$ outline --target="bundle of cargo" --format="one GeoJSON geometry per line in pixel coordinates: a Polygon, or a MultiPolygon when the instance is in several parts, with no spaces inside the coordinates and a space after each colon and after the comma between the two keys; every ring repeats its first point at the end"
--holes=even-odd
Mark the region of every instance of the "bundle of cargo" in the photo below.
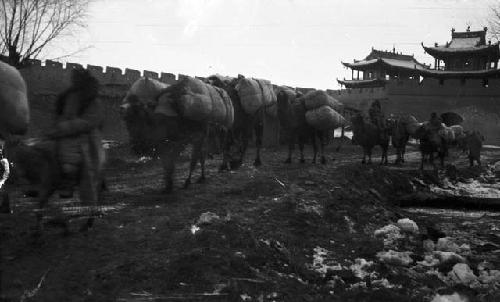
{"type": "Polygon", "coordinates": [[[303,97],[305,104],[306,109],[309,110],[317,108],[326,105],[337,111],[342,111],[344,105],[324,91],[320,90],[314,90],[316,91],[311,91],[305,94],[303,97]]]}
{"type": "Polygon", "coordinates": [[[304,104],[306,110],[305,117],[308,124],[319,130],[332,130],[346,125],[346,121],[343,116],[335,110],[342,110],[343,105],[338,101],[323,91],[310,91],[298,99],[304,104]]]}
{"type": "Polygon", "coordinates": [[[277,108],[275,107],[276,101],[276,95],[272,85],[269,81],[260,79],[256,79],[240,77],[236,86],[235,87],[238,92],[242,106],[244,111],[249,114],[253,114],[263,107],[266,108],[266,113],[276,116],[277,114],[277,108]]]}
{"type": "Polygon", "coordinates": [[[406,125],[406,129],[409,135],[414,136],[418,129],[422,126],[423,126],[423,123],[418,122],[416,118],[412,116],[408,116],[404,117],[404,124],[406,125]]]}
{"type": "Polygon", "coordinates": [[[455,140],[461,139],[465,137],[465,133],[463,127],[460,125],[452,125],[454,126],[450,126],[450,127],[454,134],[455,138],[455,140]]]}
{"type": "Polygon", "coordinates": [[[28,128],[29,120],[30,116],[28,102],[26,85],[24,80],[18,70],[6,63],[0,62],[0,133],[7,134],[16,134],[20,135],[25,134],[28,128]]]}
{"type": "Polygon", "coordinates": [[[158,98],[158,105],[154,112],[170,116],[180,115],[184,118],[199,121],[204,121],[213,122],[229,128],[232,126],[234,119],[234,109],[230,97],[223,89],[213,86],[195,78],[187,77],[180,82],[166,89],[164,93],[158,98]],[[174,90],[180,91],[178,97],[174,97],[174,90]]]}
{"type": "Polygon", "coordinates": [[[325,105],[309,110],[305,113],[306,120],[310,125],[319,130],[332,130],[346,125],[346,120],[337,112],[328,105],[325,105]]]}
{"type": "Polygon", "coordinates": [[[442,127],[438,132],[439,135],[448,143],[455,141],[455,133],[453,129],[453,128],[446,126],[443,122],[442,127]]]}

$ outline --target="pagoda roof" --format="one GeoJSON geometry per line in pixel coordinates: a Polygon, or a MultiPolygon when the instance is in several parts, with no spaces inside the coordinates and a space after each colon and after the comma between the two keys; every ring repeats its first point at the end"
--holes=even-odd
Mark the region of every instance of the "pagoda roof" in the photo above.
{"type": "Polygon", "coordinates": [[[470,31],[468,27],[467,32],[456,32],[452,29],[452,40],[443,45],[437,45],[437,42],[434,47],[427,47],[422,44],[425,51],[429,54],[438,59],[455,55],[462,54],[491,55],[498,58],[500,55],[498,43],[492,44],[486,44],[486,37],[487,27],[480,31],[470,31]]]}
{"type": "Polygon", "coordinates": [[[385,85],[386,81],[387,80],[379,79],[359,80],[340,80],[336,79],[339,84],[343,85],[347,88],[362,88],[377,87],[381,87],[385,85]]]}
{"type": "Polygon", "coordinates": [[[419,62],[415,59],[413,55],[409,55],[395,52],[395,50],[391,51],[383,51],[377,50],[372,48],[372,50],[366,58],[362,60],[354,60],[354,63],[341,62],[345,66],[357,70],[366,70],[366,69],[382,67],[386,69],[404,69],[408,70],[421,69],[425,69],[429,67],[419,62]]]}
{"type": "Polygon", "coordinates": [[[496,77],[500,77],[500,69],[473,70],[467,71],[460,71],[438,70],[429,69],[420,72],[420,76],[421,75],[425,77],[438,78],[483,78],[496,77]]]}
{"type": "Polygon", "coordinates": [[[429,68],[427,66],[419,62],[414,59],[410,60],[391,59],[383,58],[379,58],[377,59],[366,60],[358,61],[353,62],[355,63],[351,63],[341,62],[345,66],[351,68],[355,70],[364,70],[374,68],[376,68],[380,66],[386,69],[392,69],[415,70],[424,70],[429,68]]]}

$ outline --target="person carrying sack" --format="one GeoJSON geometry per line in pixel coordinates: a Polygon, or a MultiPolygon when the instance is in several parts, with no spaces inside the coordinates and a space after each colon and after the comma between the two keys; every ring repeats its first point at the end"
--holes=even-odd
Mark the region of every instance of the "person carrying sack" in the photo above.
{"type": "Polygon", "coordinates": [[[60,197],[72,197],[74,186],[79,185],[80,200],[85,204],[98,202],[100,189],[102,184],[102,166],[104,162],[104,150],[102,144],[101,132],[104,119],[103,107],[98,97],[99,82],[88,71],[82,68],[75,68],[71,74],[71,84],[69,88],[59,95],[56,104],[56,121],[54,129],[45,136],[56,141],[56,149],[57,157],[61,171],[61,186],[60,197]]]}

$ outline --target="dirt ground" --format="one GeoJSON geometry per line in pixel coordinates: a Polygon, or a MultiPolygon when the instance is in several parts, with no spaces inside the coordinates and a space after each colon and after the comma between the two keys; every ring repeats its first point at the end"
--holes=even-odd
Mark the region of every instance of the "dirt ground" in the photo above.
{"type": "MultiPolygon", "coordinates": [[[[1,225],[0,236],[2,252],[2,293],[4,301],[380,301],[430,301],[438,294],[444,295],[459,292],[474,301],[500,301],[499,288],[492,285],[478,287],[447,283],[439,273],[446,275],[452,268],[440,267],[433,273],[416,266],[385,263],[376,254],[389,249],[382,238],[374,236],[375,230],[408,217],[419,225],[419,233],[400,240],[397,249],[411,252],[411,258],[415,263],[424,259],[422,243],[432,230],[439,230],[460,244],[471,245],[465,260],[478,276],[477,264],[487,261],[491,270],[500,268],[500,217],[498,213],[481,210],[435,210],[398,207],[399,200],[406,196],[427,190],[435,175],[429,166],[423,174],[417,170],[419,155],[414,149],[409,152],[405,166],[378,166],[380,150],[375,150],[374,165],[361,165],[360,146],[344,145],[340,152],[333,152],[335,146],[329,146],[327,165],[311,164],[311,149],[306,150],[307,163],[300,164],[296,152],[293,164],[283,164],[286,154],[286,148],[268,149],[262,152],[263,167],[255,168],[251,165],[254,150],[250,150],[246,163],[239,171],[217,173],[219,158],[208,161],[208,178],[205,184],[194,184],[186,190],[181,189],[187,170],[187,161],[178,164],[175,193],[162,195],[162,172],[159,161],[132,157],[125,146],[111,149],[107,173],[109,189],[105,196],[104,215],[97,220],[94,228],[85,234],[76,232],[83,219],[76,216],[71,221],[72,234],[64,237],[60,228],[47,226],[41,237],[33,236],[32,227],[35,223],[33,212],[34,204],[18,192],[14,197],[14,214],[0,216],[1,225]]],[[[458,174],[465,179],[482,176],[488,167],[467,169],[465,155],[453,153],[451,159],[458,168],[458,174]]],[[[489,149],[484,152],[484,163],[493,163],[500,160],[500,149],[489,149]]],[[[55,201],[51,203],[52,210],[75,205],[74,201],[55,201]]]]}

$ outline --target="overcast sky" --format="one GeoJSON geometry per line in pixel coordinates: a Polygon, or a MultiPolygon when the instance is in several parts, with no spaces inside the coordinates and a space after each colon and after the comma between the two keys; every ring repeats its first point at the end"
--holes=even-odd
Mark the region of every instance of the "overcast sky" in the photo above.
{"type": "Polygon", "coordinates": [[[452,26],[458,31],[464,31],[469,24],[472,30],[478,30],[488,25],[489,8],[496,1],[490,0],[245,0],[94,0],[89,10],[88,27],[79,31],[72,37],[66,37],[50,50],[48,58],[86,47],[90,48],[62,61],[162,72],[181,73],[193,76],[206,76],[216,73],[233,76],[239,73],[248,76],[268,79],[277,84],[324,89],[334,89],[338,87],[336,78],[350,77],[350,72],[342,66],[341,61],[366,58],[372,47],[389,51],[394,45],[397,51],[412,54],[422,63],[433,63],[432,58],[424,53],[420,43],[431,45],[435,42],[444,43],[450,40],[452,26]]]}

